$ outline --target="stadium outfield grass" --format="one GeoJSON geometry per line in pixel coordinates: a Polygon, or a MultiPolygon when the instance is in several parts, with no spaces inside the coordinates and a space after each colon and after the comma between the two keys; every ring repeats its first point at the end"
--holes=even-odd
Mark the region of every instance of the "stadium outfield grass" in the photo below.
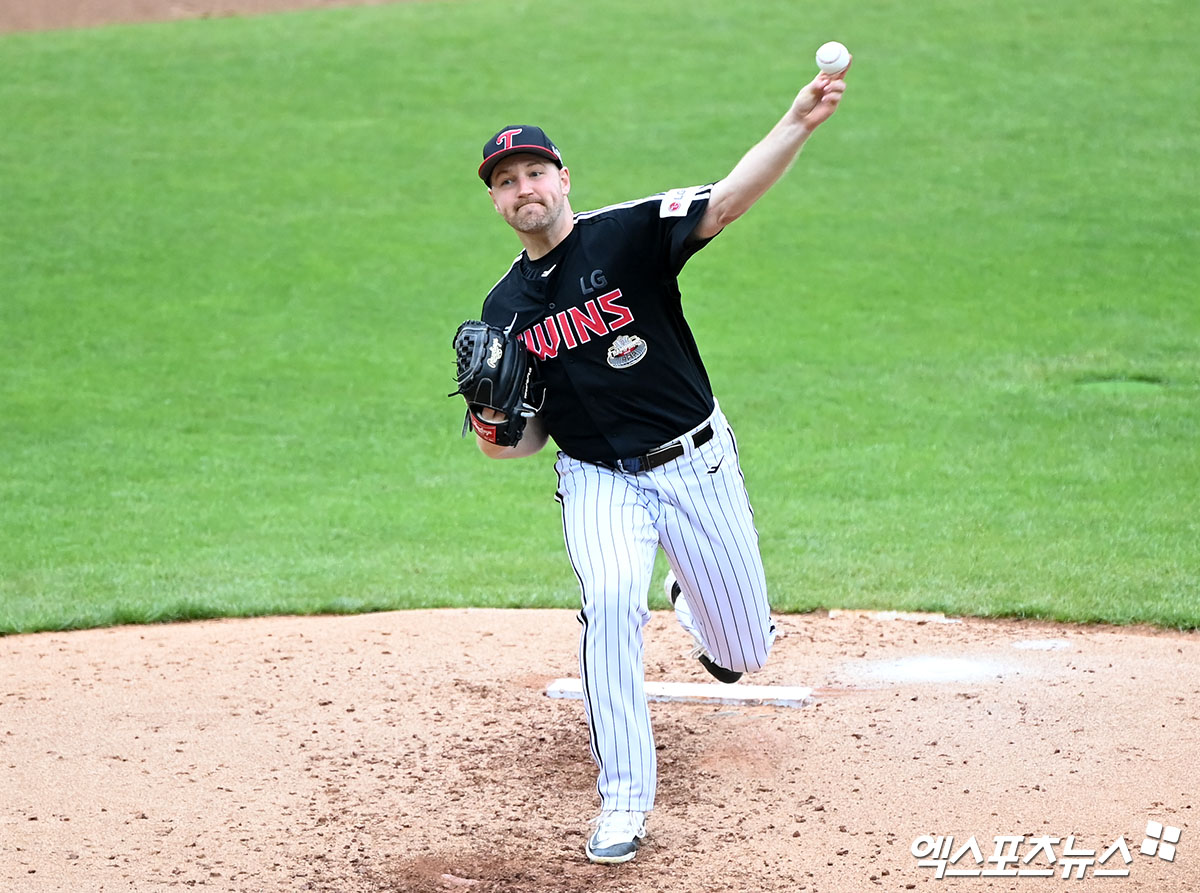
{"type": "Polygon", "coordinates": [[[0,632],[221,616],[469,605],[574,607],[579,595],[562,547],[550,452],[516,463],[489,463],[459,437],[449,338],[518,251],[473,173],[483,139],[502,123],[542,123],[571,165],[577,211],[721,176],[774,123],[811,72],[815,46],[839,38],[856,53],[847,103],[773,192],[690,263],[682,278],[687,310],[722,405],[736,427],[777,610],[864,607],[1193,627],[1200,625],[1200,218],[1198,188],[1200,60],[1189,41],[1190,0],[1153,3],[938,0],[909,7],[873,0],[837,10],[766,0],[751,15],[721,0],[476,2],[381,6],[0,37],[0,184],[0,632]]]}

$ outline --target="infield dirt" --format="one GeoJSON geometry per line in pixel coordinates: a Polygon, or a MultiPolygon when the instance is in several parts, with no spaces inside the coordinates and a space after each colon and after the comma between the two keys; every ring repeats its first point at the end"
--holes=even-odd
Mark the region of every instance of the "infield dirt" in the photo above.
{"type": "MultiPolygon", "coordinates": [[[[599,808],[581,704],[544,695],[549,680],[576,674],[577,623],[571,611],[446,610],[337,617],[255,619],[17,636],[0,639],[0,864],[0,889],[33,893],[206,887],[223,891],[355,893],[390,891],[837,891],[922,889],[1192,891],[1200,888],[1195,767],[1200,748],[1200,639],[1191,634],[1009,622],[882,619],[860,614],[783,616],[776,652],[754,683],[815,686],[818,701],[805,709],[653,704],[661,787],[647,842],[634,862],[618,867],[592,866],[582,855],[588,820],[599,808]],[[997,836],[1020,835],[1024,870],[1054,868],[1054,877],[939,879],[912,851],[924,835],[953,838],[955,854],[974,836],[986,863],[995,853],[997,836]],[[1079,879],[1061,879],[1067,837],[1099,859],[1119,839],[1128,845],[1079,879]],[[1140,853],[1151,820],[1182,832],[1173,861],[1140,853]],[[1053,865],[1035,852],[1034,837],[1058,837],[1053,865]],[[1096,877],[1104,869],[1129,870],[1125,878],[1096,877]]],[[[672,616],[656,613],[647,629],[647,677],[658,680],[708,682],[672,616]]],[[[987,870],[969,852],[949,869],[987,870]]]]}
{"type": "Polygon", "coordinates": [[[328,8],[358,5],[380,5],[388,0],[0,0],[0,32],[86,27],[122,23],[264,14],[312,8],[328,8]]]}

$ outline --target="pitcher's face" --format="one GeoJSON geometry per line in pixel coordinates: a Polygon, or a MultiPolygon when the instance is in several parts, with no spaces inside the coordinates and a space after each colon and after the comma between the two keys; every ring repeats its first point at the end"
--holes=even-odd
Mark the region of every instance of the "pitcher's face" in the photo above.
{"type": "Polygon", "coordinates": [[[551,232],[560,225],[567,208],[566,198],[570,190],[569,171],[537,155],[520,153],[504,159],[493,169],[489,191],[495,208],[514,229],[521,233],[534,234],[551,232]]]}

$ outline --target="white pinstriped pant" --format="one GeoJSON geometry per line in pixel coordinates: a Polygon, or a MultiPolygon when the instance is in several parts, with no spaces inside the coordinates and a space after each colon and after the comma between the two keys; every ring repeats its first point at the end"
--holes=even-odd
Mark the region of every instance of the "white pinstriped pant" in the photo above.
{"type": "Polygon", "coordinates": [[[642,631],[649,618],[647,596],[657,548],[662,545],[689,606],[680,612],[680,621],[695,629],[718,664],[734,671],[755,672],[765,663],[774,639],[757,536],[732,433],[718,405],[709,419],[715,436],[697,449],[686,436],[684,456],[639,475],[619,472],[559,454],[556,469],[567,553],[580,582],[582,598],[580,668],[593,756],[599,767],[598,787],[603,809],[648,811],[653,807],[657,778],[656,754],[644,684],[642,631]]]}

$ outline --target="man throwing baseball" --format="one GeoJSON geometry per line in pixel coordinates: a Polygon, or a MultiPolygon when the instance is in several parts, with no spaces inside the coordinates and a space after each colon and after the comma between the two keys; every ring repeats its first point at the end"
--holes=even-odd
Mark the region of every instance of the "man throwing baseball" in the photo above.
{"type": "Polygon", "coordinates": [[[575,213],[570,206],[571,177],[559,151],[538,126],[505,126],[486,142],[479,172],[497,213],[514,229],[524,249],[484,301],[481,322],[464,323],[457,340],[460,391],[468,397],[468,420],[485,455],[498,459],[531,456],[553,438],[558,448],[555,466],[567,553],[582,590],[580,669],[601,809],[584,851],[593,863],[619,863],[632,859],[646,834],[645,817],[654,805],[657,763],[644,684],[642,630],[649,617],[647,594],[658,547],[670,561],[667,591],[705,669],[727,683],[763,667],[775,637],[756,532],[731,427],[718,405],[682,308],[677,276],[688,259],[745,212],[786,172],[813,131],[835,113],[845,89],[844,73],[819,75],[801,90],[781,119],[719,182],[669,191],[589,212],[575,213]],[[533,366],[514,365],[509,378],[522,388],[518,399],[497,403],[493,379],[482,389],[476,376],[506,369],[514,351],[533,366]],[[531,398],[527,384],[536,377],[545,393],[531,398]]]}

